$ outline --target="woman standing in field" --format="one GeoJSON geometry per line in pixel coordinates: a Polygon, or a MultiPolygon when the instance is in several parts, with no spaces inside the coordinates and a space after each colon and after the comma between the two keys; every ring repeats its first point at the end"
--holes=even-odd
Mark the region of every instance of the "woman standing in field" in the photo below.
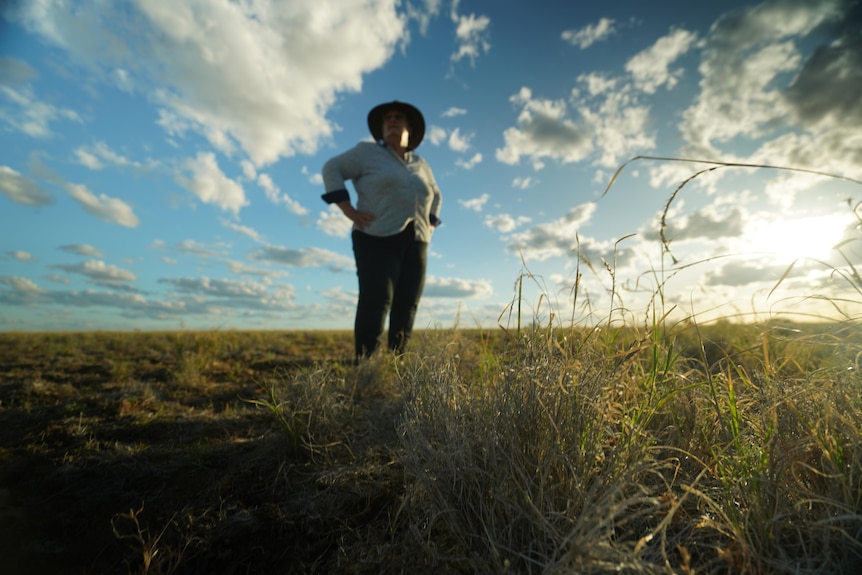
{"type": "Polygon", "coordinates": [[[410,104],[395,101],[378,105],[369,112],[367,122],[375,143],[363,142],[326,162],[322,170],[325,192],[322,197],[328,203],[335,203],[353,223],[352,242],[358,277],[359,293],[354,328],[356,358],[367,357],[378,348],[387,314],[389,318],[388,347],[397,353],[402,352],[411,335],[415,316],[424,286],[428,247],[434,227],[440,224],[441,195],[429,165],[414,152],[424,137],[425,123],[421,112],[410,104]],[[357,197],[355,209],[345,185],[346,180],[352,180],[357,197]]]}

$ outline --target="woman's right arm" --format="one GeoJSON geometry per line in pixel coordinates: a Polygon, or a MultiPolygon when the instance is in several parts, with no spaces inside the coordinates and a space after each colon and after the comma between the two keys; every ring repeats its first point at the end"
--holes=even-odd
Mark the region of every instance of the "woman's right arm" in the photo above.
{"type": "Polygon", "coordinates": [[[361,212],[352,207],[349,193],[346,187],[346,180],[354,180],[362,175],[364,167],[361,146],[357,146],[329,160],[322,167],[322,175],[326,192],[322,195],[322,199],[329,204],[335,203],[347,217],[361,230],[374,219],[374,215],[368,212],[361,212]]]}

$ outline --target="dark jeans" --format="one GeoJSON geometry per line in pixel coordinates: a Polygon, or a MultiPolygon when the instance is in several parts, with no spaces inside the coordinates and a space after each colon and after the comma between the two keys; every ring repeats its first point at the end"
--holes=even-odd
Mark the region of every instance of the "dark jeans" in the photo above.
{"type": "Polygon", "coordinates": [[[365,357],[374,352],[379,345],[387,314],[389,319],[388,348],[401,353],[410,338],[416,313],[424,285],[427,259],[427,243],[415,240],[414,225],[410,224],[404,231],[393,236],[383,237],[372,236],[359,231],[353,231],[352,239],[358,277],[359,295],[354,329],[356,357],[365,357]]]}

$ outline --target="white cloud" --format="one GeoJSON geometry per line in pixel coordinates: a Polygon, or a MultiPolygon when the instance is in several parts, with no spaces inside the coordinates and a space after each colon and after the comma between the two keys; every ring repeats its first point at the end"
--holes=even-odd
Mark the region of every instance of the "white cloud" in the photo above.
{"type": "Polygon", "coordinates": [[[458,49],[452,54],[451,60],[456,63],[467,57],[474,66],[477,58],[483,53],[487,53],[490,49],[489,33],[490,19],[486,16],[477,16],[471,13],[467,16],[458,14],[460,0],[453,0],[450,15],[452,20],[456,25],[455,35],[458,42],[458,49]]]}
{"type": "Polygon", "coordinates": [[[301,173],[306,177],[311,184],[318,186],[323,185],[323,180],[321,172],[317,172],[311,173],[307,166],[303,166],[301,169],[301,173]]]}
{"type": "Polygon", "coordinates": [[[126,227],[134,228],[138,226],[139,220],[127,203],[117,198],[113,198],[103,194],[97,196],[81,184],[66,184],[66,189],[70,196],[81,204],[85,211],[105,221],[126,227]]]}
{"type": "Polygon", "coordinates": [[[18,261],[23,262],[31,261],[33,258],[32,254],[28,252],[20,250],[16,250],[12,251],[9,251],[5,253],[13,259],[18,261]]]}
{"type": "Polygon", "coordinates": [[[186,159],[182,166],[184,171],[177,176],[178,182],[192,192],[203,202],[209,204],[214,204],[222,210],[231,212],[235,215],[249,203],[242,186],[224,175],[220,169],[214,154],[210,152],[199,152],[196,157],[186,159]]]}
{"type": "Polygon", "coordinates": [[[529,188],[535,181],[529,176],[525,177],[517,177],[513,179],[512,186],[513,187],[524,190],[529,188]]]}
{"type": "Polygon", "coordinates": [[[426,137],[432,144],[436,146],[443,142],[446,138],[446,130],[442,127],[431,125],[426,133],[426,137]]]}
{"type": "Polygon", "coordinates": [[[92,246],[85,244],[71,244],[67,245],[63,245],[57,248],[64,252],[93,258],[102,258],[103,256],[99,250],[92,246]]]}
{"type": "Polygon", "coordinates": [[[417,7],[411,2],[408,2],[406,7],[408,17],[418,22],[420,31],[423,36],[426,35],[430,21],[440,13],[442,0],[423,0],[424,10],[417,7]]]}
{"type": "MultiPolygon", "coordinates": [[[[849,24],[851,6],[838,0],[824,0],[820,2],[770,2],[728,13],[717,21],[702,42],[700,93],[692,105],[684,111],[679,131],[685,142],[676,155],[683,157],[719,158],[723,160],[809,168],[855,177],[862,177],[862,135],[858,128],[862,120],[862,100],[858,96],[858,87],[862,81],[862,52],[859,48],[858,31],[849,24]],[[806,61],[800,49],[804,42],[817,41],[806,61]],[[748,142],[754,151],[738,155],[739,142],[748,142]]],[[[651,167],[652,185],[657,186],[680,181],[691,173],[683,165],[651,167]]],[[[813,184],[817,180],[782,176],[786,184],[782,193],[772,196],[782,205],[792,202],[796,194],[813,184]]]]}
{"type": "Polygon", "coordinates": [[[500,214],[495,216],[487,215],[484,221],[484,225],[501,233],[509,233],[521,226],[531,221],[531,218],[524,216],[519,216],[515,218],[508,214],[500,214]]]}
{"type": "Polygon", "coordinates": [[[141,167],[140,163],[134,162],[123,156],[115,152],[103,142],[98,142],[91,146],[80,146],[73,151],[75,158],[83,165],[94,170],[101,170],[106,166],[105,162],[111,165],[141,167]]]}
{"type": "Polygon", "coordinates": [[[458,152],[466,152],[470,147],[470,141],[473,137],[472,135],[462,136],[460,132],[460,128],[457,128],[450,133],[448,143],[451,150],[458,152]]]}
{"type": "MultiPolygon", "coordinates": [[[[735,206],[719,211],[713,203],[692,213],[682,215],[669,219],[665,231],[665,237],[670,241],[677,243],[687,240],[716,240],[724,238],[739,236],[745,229],[747,221],[742,210],[735,206]]],[[[653,231],[652,234],[644,233],[645,237],[657,234],[653,231]]],[[[656,230],[657,226],[652,228],[656,230]]]]}
{"type": "Polygon", "coordinates": [[[594,89],[595,75],[582,75],[577,80],[591,88],[583,95],[580,89],[573,88],[571,105],[576,113],[576,120],[571,117],[569,103],[564,100],[552,100],[534,97],[531,89],[524,87],[509,99],[521,108],[516,125],[503,131],[505,146],[496,150],[496,159],[509,165],[517,164],[522,157],[527,157],[536,170],[543,169],[545,159],[554,159],[566,164],[585,160],[598,149],[601,153],[593,163],[608,167],[617,167],[622,159],[634,153],[642,153],[655,147],[655,137],[649,131],[649,108],[638,103],[637,95],[629,85],[619,86],[612,90],[594,89]]]}
{"type": "Polygon", "coordinates": [[[44,290],[29,279],[16,276],[0,276],[0,283],[8,286],[15,290],[24,294],[30,294],[32,295],[44,293],[44,290]]]}
{"type": "MultiPolygon", "coordinates": [[[[177,2],[173,0],[134,0],[128,3],[98,2],[98,7],[56,0],[35,3],[25,2],[7,11],[7,17],[71,53],[80,66],[99,70],[107,79],[117,70],[124,70],[126,84],[144,91],[163,108],[162,125],[176,129],[175,136],[183,129],[198,132],[220,150],[230,150],[236,143],[256,165],[266,165],[298,152],[315,153],[320,140],[331,137],[332,129],[326,115],[338,92],[359,92],[364,75],[381,67],[391,57],[396,46],[406,38],[407,16],[398,12],[398,0],[353,3],[347,10],[341,0],[292,0],[288,2],[177,2]]],[[[47,107],[39,115],[43,133],[49,113],[47,107]]],[[[65,112],[54,108],[54,116],[65,112]]],[[[34,109],[31,101],[24,109],[34,109]]]]}
{"type": "Polygon", "coordinates": [[[52,203],[53,201],[49,193],[43,189],[34,182],[7,166],[0,166],[0,191],[13,201],[20,204],[35,206],[47,205],[52,203]]]}
{"type": "Polygon", "coordinates": [[[202,277],[162,278],[159,282],[171,285],[179,292],[222,298],[243,298],[259,299],[265,296],[268,290],[265,286],[259,283],[250,281],[240,281],[224,279],[216,279],[203,276],[202,277]]]}
{"type": "Polygon", "coordinates": [[[66,272],[81,275],[86,277],[98,284],[103,285],[117,285],[135,281],[138,278],[131,272],[115,266],[107,264],[103,261],[99,260],[88,260],[79,264],[72,265],[66,264],[60,264],[51,266],[52,268],[62,270],[66,272]]]}
{"type": "Polygon", "coordinates": [[[264,189],[267,198],[274,204],[282,204],[286,206],[289,211],[297,215],[306,215],[308,210],[285,193],[282,193],[278,186],[273,181],[269,175],[265,174],[259,174],[257,180],[258,184],[264,189]]]}
{"type": "Polygon", "coordinates": [[[700,66],[702,77],[700,94],[695,104],[685,112],[681,128],[684,138],[693,145],[709,148],[712,143],[726,142],[738,136],[758,137],[764,134],[764,130],[790,114],[790,108],[775,83],[779,76],[797,71],[802,58],[791,38],[806,35],[818,25],[837,16],[838,0],[826,0],[822,2],[767,2],[758,6],[730,13],[715,23],[706,40],[704,58],[700,66]]]}
{"type": "Polygon", "coordinates": [[[556,158],[565,163],[576,162],[584,159],[593,151],[592,134],[583,126],[579,126],[566,117],[567,105],[563,100],[534,99],[531,89],[524,87],[515,95],[510,98],[513,103],[522,107],[517,120],[518,126],[504,130],[505,147],[496,150],[496,159],[507,164],[517,164],[522,156],[530,158],[535,168],[540,170],[543,166],[542,158],[556,158]]]}
{"type": "Polygon", "coordinates": [[[489,281],[483,280],[470,280],[455,278],[429,276],[426,280],[423,296],[430,298],[472,298],[479,299],[489,297],[493,294],[493,289],[489,281]]]}
{"type": "Polygon", "coordinates": [[[584,50],[595,43],[606,39],[616,31],[614,27],[615,21],[614,19],[603,17],[596,24],[592,24],[579,29],[565,30],[560,37],[567,42],[584,50]]]}
{"type": "Polygon", "coordinates": [[[590,202],[576,207],[560,218],[554,221],[538,224],[523,232],[512,236],[511,241],[507,247],[509,251],[520,254],[527,260],[534,260],[543,261],[552,257],[571,254],[577,247],[578,241],[578,230],[590,221],[596,210],[596,203],[590,202]]]}
{"type": "Polygon", "coordinates": [[[480,197],[467,200],[458,200],[459,204],[466,208],[477,212],[481,212],[490,197],[488,193],[483,193],[480,197]]]}
{"type": "Polygon", "coordinates": [[[30,136],[38,138],[46,138],[52,136],[50,124],[55,121],[63,119],[73,121],[80,122],[81,118],[74,110],[58,107],[53,104],[37,101],[28,88],[17,90],[7,86],[0,86],[0,91],[15,108],[11,113],[0,107],[0,120],[9,125],[14,129],[30,136]]]}
{"type": "Polygon", "coordinates": [[[243,262],[229,260],[225,263],[233,274],[255,276],[263,278],[267,281],[271,278],[279,278],[288,275],[285,271],[272,270],[250,266],[243,262]]]}
{"type": "Polygon", "coordinates": [[[262,242],[263,239],[258,232],[250,227],[237,224],[231,222],[223,219],[221,219],[221,224],[226,228],[246,236],[257,242],[262,242]]]}
{"type": "Polygon", "coordinates": [[[650,47],[637,54],[626,63],[625,68],[634,78],[636,87],[649,94],[655,93],[658,88],[664,85],[669,89],[673,88],[683,73],[683,68],[671,71],[670,66],[680,57],[686,53],[697,40],[697,35],[689,31],[678,29],[659,39],[650,47]]]}
{"type": "Polygon", "coordinates": [[[211,257],[222,256],[226,254],[225,248],[229,247],[224,244],[219,244],[209,245],[193,240],[184,240],[174,246],[173,249],[185,255],[190,255],[207,258],[211,257]]]}
{"type": "Polygon", "coordinates": [[[306,268],[313,267],[324,267],[337,272],[354,269],[355,265],[353,259],[325,249],[315,247],[299,249],[286,248],[277,246],[267,246],[253,251],[248,256],[255,261],[261,261],[294,267],[306,268]]]}
{"type": "Polygon", "coordinates": [[[578,82],[586,85],[587,91],[590,96],[596,96],[607,92],[613,90],[617,87],[618,82],[618,78],[609,77],[604,74],[596,72],[589,73],[578,76],[578,82]]]}
{"type": "Polygon", "coordinates": [[[254,181],[257,177],[257,173],[256,168],[252,162],[248,160],[243,160],[239,163],[242,170],[244,179],[250,181],[254,181]]]}
{"type": "Polygon", "coordinates": [[[470,170],[483,161],[483,157],[481,153],[475,153],[469,160],[465,160],[461,159],[456,160],[456,165],[465,169],[470,170]]]}
{"type": "Polygon", "coordinates": [[[455,107],[451,107],[443,112],[440,116],[448,118],[466,115],[468,111],[462,108],[455,107]]]}
{"type": "Polygon", "coordinates": [[[589,101],[578,101],[578,109],[588,132],[593,136],[594,147],[602,152],[594,163],[607,168],[614,168],[630,156],[648,151],[655,147],[655,137],[649,130],[649,107],[638,104],[636,96],[627,87],[603,94],[604,99],[595,104],[589,101]]]}
{"type": "Polygon", "coordinates": [[[117,88],[124,92],[133,93],[135,89],[134,81],[127,70],[120,68],[116,68],[112,74],[114,82],[117,88]]]}
{"type": "Polygon", "coordinates": [[[346,237],[350,234],[353,224],[351,220],[347,218],[338,206],[330,203],[328,211],[321,211],[316,222],[317,227],[327,235],[335,237],[346,237]]]}

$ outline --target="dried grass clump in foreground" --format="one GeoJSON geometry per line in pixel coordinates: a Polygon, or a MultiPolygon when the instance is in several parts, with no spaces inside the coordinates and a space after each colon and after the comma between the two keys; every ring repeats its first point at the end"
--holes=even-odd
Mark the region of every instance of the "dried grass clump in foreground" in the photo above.
{"type": "Polygon", "coordinates": [[[404,383],[405,410],[401,430],[407,496],[401,510],[413,535],[425,550],[428,566],[447,572],[496,573],[848,573],[862,565],[862,389],[854,371],[825,368],[803,378],[789,376],[774,366],[792,364],[784,358],[764,358],[749,350],[728,356],[718,374],[705,365],[698,368],[675,351],[676,337],[632,333],[628,344],[570,333],[568,342],[554,334],[536,332],[498,351],[493,362],[485,352],[473,365],[465,365],[457,341],[419,355],[409,355],[400,371],[404,383]],[[759,361],[762,369],[754,373],[741,366],[759,361]]]}

